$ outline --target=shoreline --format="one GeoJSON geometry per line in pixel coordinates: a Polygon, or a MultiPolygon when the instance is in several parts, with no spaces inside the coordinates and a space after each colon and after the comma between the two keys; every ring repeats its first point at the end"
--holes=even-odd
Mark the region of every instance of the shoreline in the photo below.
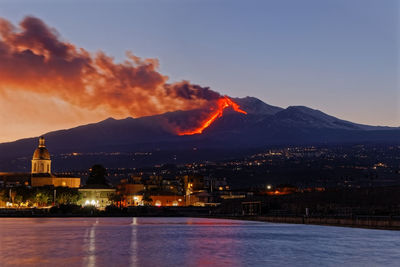
{"type": "Polygon", "coordinates": [[[368,229],[383,230],[387,230],[400,231],[400,220],[378,220],[375,218],[379,216],[361,216],[358,218],[340,218],[318,217],[300,217],[290,216],[286,217],[280,216],[209,216],[204,218],[226,219],[263,222],[270,223],[295,224],[312,225],[325,226],[344,227],[353,228],[368,229]]]}

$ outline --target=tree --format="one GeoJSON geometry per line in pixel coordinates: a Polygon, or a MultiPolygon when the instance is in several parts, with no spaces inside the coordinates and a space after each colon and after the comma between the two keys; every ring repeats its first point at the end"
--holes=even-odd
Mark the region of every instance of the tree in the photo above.
{"type": "Polygon", "coordinates": [[[4,188],[5,189],[1,189],[0,194],[0,200],[4,202],[8,202],[10,199],[9,194],[9,190],[4,188]]]}
{"type": "Polygon", "coordinates": [[[16,195],[14,198],[14,202],[18,204],[19,205],[23,202],[30,202],[30,199],[32,199],[32,189],[24,186],[22,186],[14,189],[15,193],[16,191],[16,195]]]}
{"type": "Polygon", "coordinates": [[[113,202],[114,206],[116,203],[118,207],[121,207],[122,197],[121,195],[116,193],[111,193],[113,194],[110,194],[108,198],[109,198],[109,201],[113,202]]]}
{"type": "Polygon", "coordinates": [[[40,188],[36,188],[36,191],[31,199],[32,202],[37,203],[38,206],[46,206],[53,202],[53,194],[51,188],[45,187],[38,187],[40,188]]]}
{"type": "Polygon", "coordinates": [[[150,191],[148,190],[146,190],[143,195],[143,196],[142,200],[144,205],[147,206],[151,206],[153,200],[152,199],[150,195],[150,191]]]}
{"type": "Polygon", "coordinates": [[[108,183],[106,178],[107,174],[107,172],[105,168],[101,165],[97,164],[95,166],[94,164],[90,170],[90,172],[89,177],[86,183],[88,185],[95,185],[93,184],[100,185],[104,185],[108,186],[108,183]]]}
{"type": "Polygon", "coordinates": [[[58,187],[54,190],[56,190],[56,196],[57,204],[77,204],[77,203],[82,197],[81,193],[76,189],[72,188],[60,187],[58,187]]]}
{"type": "Polygon", "coordinates": [[[22,195],[16,195],[14,198],[14,202],[19,206],[21,206],[22,201],[23,203],[23,199],[22,195]]]}
{"type": "Polygon", "coordinates": [[[40,206],[47,205],[50,203],[51,203],[51,194],[48,194],[50,193],[45,191],[47,190],[41,190],[36,193],[34,201],[35,202],[40,206]]]}

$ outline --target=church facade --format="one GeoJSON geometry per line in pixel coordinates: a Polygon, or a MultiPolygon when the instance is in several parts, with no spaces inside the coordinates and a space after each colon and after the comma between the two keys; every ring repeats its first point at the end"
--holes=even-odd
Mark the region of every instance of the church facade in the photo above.
{"type": "Polygon", "coordinates": [[[45,173],[51,174],[51,162],[50,155],[46,147],[45,146],[45,140],[43,136],[39,138],[39,145],[34,152],[31,163],[31,172],[32,174],[45,173]]]}

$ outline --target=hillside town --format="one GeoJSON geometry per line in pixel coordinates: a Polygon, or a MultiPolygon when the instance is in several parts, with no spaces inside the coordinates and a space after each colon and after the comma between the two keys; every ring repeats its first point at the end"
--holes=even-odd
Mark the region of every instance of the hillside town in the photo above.
{"type": "MultiPolygon", "coordinates": [[[[166,164],[149,167],[129,169],[121,168],[109,169],[97,163],[87,170],[53,173],[50,154],[46,147],[44,137],[40,137],[38,146],[33,154],[29,173],[0,172],[0,213],[9,214],[18,211],[34,211],[40,214],[81,213],[99,214],[99,212],[123,214],[128,212],[138,212],[142,216],[145,208],[164,208],[163,212],[176,208],[186,212],[184,208],[197,208],[195,215],[212,215],[239,216],[258,215],[313,216],[400,215],[400,200],[398,196],[400,176],[397,155],[398,147],[379,148],[360,145],[333,151],[326,148],[307,147],[303,148],[270,149],[266,152],[254,154],[242,159],[213,162],[195,163],[179,165],[166,164]]],[[[161,211],[152,209],[145,214],[154,215],[161,211]]]]}

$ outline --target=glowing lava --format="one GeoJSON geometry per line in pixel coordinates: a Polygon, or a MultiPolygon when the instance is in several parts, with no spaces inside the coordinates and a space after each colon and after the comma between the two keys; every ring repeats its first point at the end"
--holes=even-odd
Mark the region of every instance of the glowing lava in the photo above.
{"type": "Polygon", "coordinates": [[[179,132],[178,135],[189,135],[200,134],[204,131],[203,130],[210,126],[214,121],[223,115],[223,112],[225,108],[232,107],[235,111],[240,113],[247,114],[247,112],[241,109],[239,105],[226,96],[225,96],[221,98],[220,98],[217,103],[217,109],[211,113],[208,117],[199,127],[195,129],[182,132],[179,132]]]}

